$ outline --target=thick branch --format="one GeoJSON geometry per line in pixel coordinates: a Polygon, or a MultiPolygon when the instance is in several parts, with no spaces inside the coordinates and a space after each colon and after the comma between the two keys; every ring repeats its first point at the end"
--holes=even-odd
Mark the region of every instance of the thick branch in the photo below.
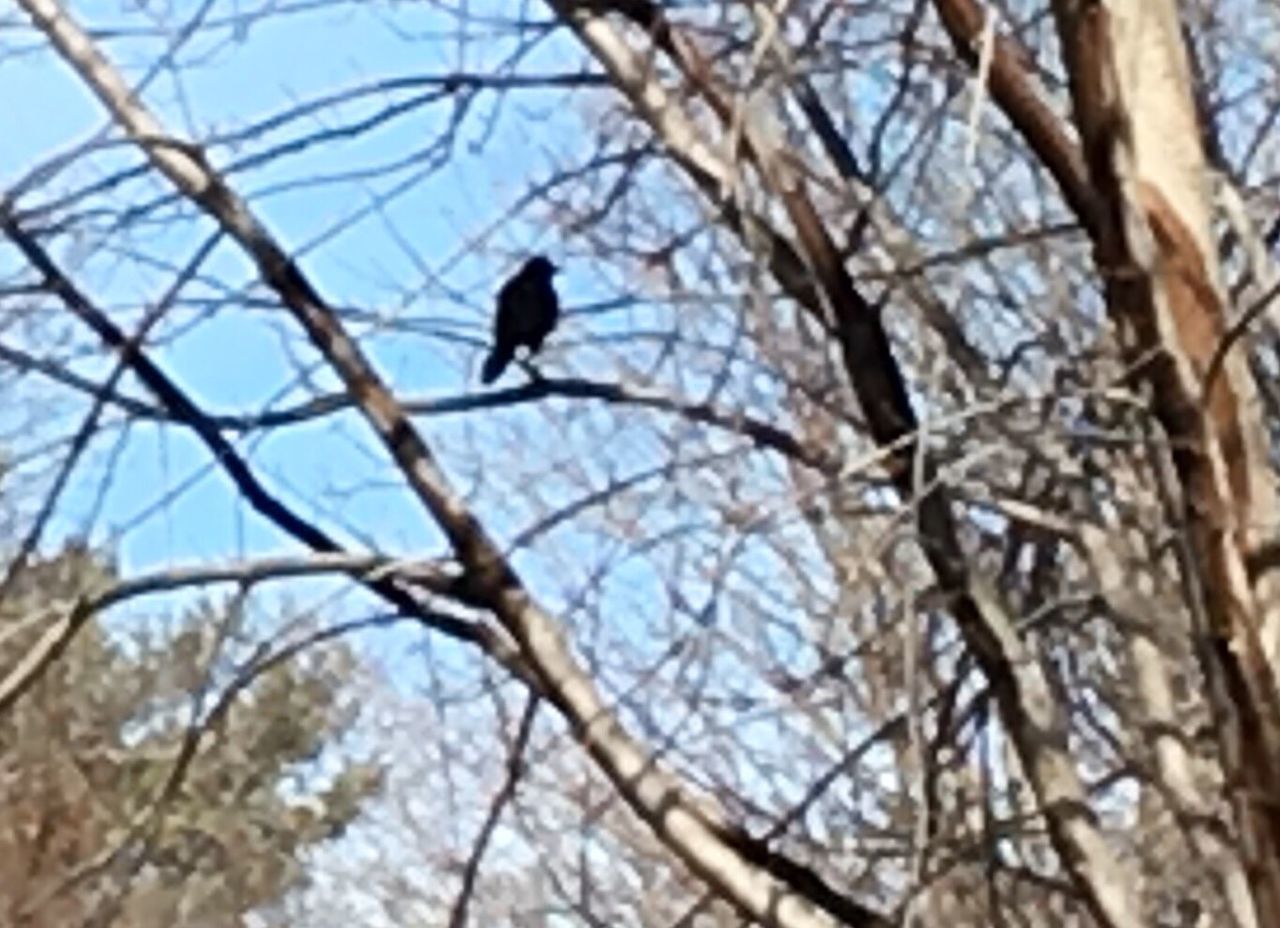
{"type": "Polygon", "coordinates": [[[1152,410],[1168,437],[1191,552],[1183,565],[1192,609],[1207,618],[1208,679],[1221,682],[1213,701],[1226,709],[1222,762],[1227,778],[1237,786],[1236,812],[1262,924],[1280,920],[1280,810],[1267,799],[1280,789],[1280,699],[1275,672],[1259,633],[1267,608],[1251,587],[1248,566],[1249,535],[1274,521],[1275,494],[1263,427],[1256,419],[1255,384],[1241,358],[1216,352],[1227,340],[1224,305],[1210,225],[1206,168],[1176,4],[1169,0],[1115,0],[1091,3],[1057,0],[1053,6],[1070,82],[1075,119],[1084,144],[1090,178],[1105,207],[1092,231],[1109,313],[1127,335],[1129,355],[1151,388],[1152,410]]]}
{"type": "MultiPolygon", "coordinates": [[[[341,546],[316,526],[297,515],[263,486],[242,456],[184,391],[75,286],[50,257],[43,247],[19,225],[7,200],[0,200],[0,228],[43,278],[45,286],[55,294],[72,313],[94,331],[105,344],[120,353],[122,362],[153,392],[169,416],[194,431],[246,500],[262,515],[316,552],[332,554],[345,554],[341,546]]],[[[426,614],[415,596],[391,578],[370,579],[369,588],[406,614],[422,618],[430,627],[467,643],[477,644],[506,664],[515,659],[510,641],[484,625],[426,614]]]]}
{"type": "MultiPolygon", "coordinates": [[[[1056,181],[1068,205],[1084,227],[1092,232],[1097,229],[1099,204],[1078,146],[1065,130],[1063,120],[1044,101],[1044,94],[1024,63],[1030,59],[1028,53],[1009,37],[996,36],[988,81],[992,97],[1056,181]]],[[[978,63],[978,43],[986,16],[994,15],[992,10],[985,10],[974,0],[934,0],[934,6],[959,56],[974,68],[978,63]]]]}
{"type": "MultiPolygon", "coordinates": [[[[325,302],[250,209],[207,164],[195,146],[170,139],[155,117],[131,96],[122,77],[54,0],[22,0],[22,6],[156,167],[239,243],[345,385],[369,424],[399,466],[411,490],[441,528],[465,571],[468,599],[489,607],[518,643],[549,701],[558,709],[621,794],[672,851],[744,913],[777,928],[806,928],[831,925],[831,919],[797,896],[785,883],[744,859],[724,837],[731,831],[718,809],[691,799],[686,789],[624,730],[586,673],[576,663],[555,620],[532,599],[491,538],[445,478],[431,452],[403,410],[325,302]]],[[[867,909],[857,924],[882,925],[884,920],[867,909]]]]}
{"type": "MultiPolygon", "coordinates": [[[[948,494],[918,439],[916,417],[879,315],[858,293],[822,220],[807,195],[805,179],[794,155],[750,113],[736,110],[693,43],[683,38],[658,8],[644,0],[627,0],[618,10],[643,25],[728,129],[740,118],[745,151],[783,205],[797,234],[799,252],[817,283],[838,334],[848,374],[876,443],[886,449],[889,474],[904,499],[915,499],[918,537],[967,643],[991,686],[1004,722],[1045,815],[1051,840],[1095,916],[1103,924],[1121,928],[1143,924],[1132,884],[1104,837],[1074,765],[1067,738],[1067,719],[1039,663],[1022,642],[1007,611],[993,589],[971,576],[952,516],[948,494]]],[[[686,150],[687,123],[638,56],[597,11],[600,3],[584,7],[567,0],[548,0],[576,31],[640,114],[673,150],[686,150]]]]}

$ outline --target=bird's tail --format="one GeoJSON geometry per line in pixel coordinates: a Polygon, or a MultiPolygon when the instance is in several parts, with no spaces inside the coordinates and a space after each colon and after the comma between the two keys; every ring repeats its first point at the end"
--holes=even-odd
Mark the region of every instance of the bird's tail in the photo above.
{"type": "Polygon", "coordinates": [[[481,381],[485,384],[490,384],[499,377],[514,357],[514,352],[512,348],[500,344],[494,346],[483,363],[481,374],[481,381]]]}

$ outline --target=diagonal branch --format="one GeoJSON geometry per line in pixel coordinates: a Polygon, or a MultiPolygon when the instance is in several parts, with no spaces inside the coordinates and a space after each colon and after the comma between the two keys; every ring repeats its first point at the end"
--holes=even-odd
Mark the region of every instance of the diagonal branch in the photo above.
{"type": "MultiPolygon", "coordinates": [[[[400,469],[410,489],[440,527],[465,573],[460,595],[490,609],[517,642],[544,695],[565,718],[580,741],[628,803],[672,852],[744,914],[777,928],[817,928],[833,921],[779,879],[744,858],[727,838],[733,831],[717,806],[697,799],[625,730],[573,656],[555,619],[532,598],[487,532],[446,479],[432,453],[404,411],[327,304],[243,200],[211,169],[196,146],[170,138],[155,117],[130,93],[120,74],[55,0],[22,0],[21,6],[159,171],[215,220],[241,246],[357,402],[358,408],[400,469]]],[[[877,912],[859,908],[857,925],[881,926],[887,923],[877,912]]]]}
{"type": "Polygon", "coordinates": [[[54,382],[96,399],[101,398],[105,403],[114,406],[135,417],[149,419],[166,419],[170,418],[163,408],[124,392],[109,381],[100,382],[77,373],[68,366],[52,359],[38,356],[19,348],[0,342],[0,361],[20,372],[33,371],[54,382]]]}
{"type": "MultiPolygon", "coordinates": [[[[42,277],[45,284],[73,314],[93,330],[105,344],[120,353],[121,359],[157,398],[169,416],[193,430],[245,498],[262,515],[316,552],[335,554],[344,553],[341,546],[320,529],[295,513],[263,486],[245,460],[203,412],[169,376],[73,284],[34,237],[18,224],[9,201],[0,197],[0,228],[42,277]]],[[[510,641],[483,624],[426,614],[414,594],[393,578],[380,577],[368,581],[369,588],[409,616],[418,616],[433,628],[459,640],[478,645],[504,663],[516,661],[510,641]]]]}
{"type": "MultiPolygon", "coordinates": [[[[960,630],[989,683],[1004,723],[1046,818],[1050,839],[1099,923],[1117,928],[1143,924],[1132,881],[1106,841],[1073,761],[1068,740],[1068,719],[1041,664],[1020,638],[1011,615],[993,588],[971,575],[952,515],[950,498],[918,433],[918,422],[879,315],[857,291],[823,221],[807,195],[805,179],[796,155],[784,147],[776,134],[746,112],[742,116],[743,151],[778,197],[796,232],[798,248],[832,316],[849,378],[877,445],[891,450],[885,464],[902,498],[914,499],[919,542],[942,588],[960,630]]],[[[616,85],[665,143],[678,152],[687,148],[687,124],[654,79],[652,70],[599,12],[604,3],[581,5],[570,0],[547,0],[576,30],[581,41],[613,77],[616,85]]],[[[668,54],[694,90],[720,118],[727,132],[736,111],[705,59],[648,0],[628,0],[615,8],[645,27],[657,47],[668,54]]]]}
{"type": "Polygon", "coordinates": [[[469,904],[477,881],[483,856],[490,843],[504,809],[515,797],[520,780],[524,772],[524,755],[537,713],[538,701],[537,696],[530,696],[521,717],[516,737],[508,752],[507,775],[502,785],[491,801],[490,807],[463,869],[462,883],[450,914],[448,928],[465,928],[469,904]]]}
{"type": "Polygon", "coordinates": [[[111,396],[115,395],[117,384],[128,368],[127,358],[138,350],[151,330],[169,310],[178,293],[195,274],[216,245],[220,236],[216,234],[206,239],[160,300],[148,311],[134,333],[127,341],[106,381],[93,392],[93,403],[72,440],[71,446],[42,502],[30,528],[0,579],[0,603],[25,569],[44,532],[75,467],[97,432],[99,423],[111,396]]]}
{"type": "MultiPolygon", "coordinates": [[[[1016,41],[1005,36],[997,36],[994,42],[988,85],[991,96],[1056,181],[1068,205],[1084,227],[1092,233],[1096,231],[1100,221],[1098,195],[1092,187],[1084,159],[1076,142],[1066,133],[1064,120],[1044,102],[1045,94],[1033,77],[1027,64],[1030,55],[1016,41]]],[[[989,10],[985,12],[977,0],[934,0],[933,5],[959,56],[973,68],[979,64],[979,42],[989,10]]]]}

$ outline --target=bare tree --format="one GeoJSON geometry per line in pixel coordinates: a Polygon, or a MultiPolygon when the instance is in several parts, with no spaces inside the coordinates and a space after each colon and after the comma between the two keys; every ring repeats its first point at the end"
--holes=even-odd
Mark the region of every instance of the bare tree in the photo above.
{"type": "MultiPolygon", "coordinates": [[[[266,533],[250,552],[195,546],[187,566],[140,571],[66,609],[0,681],[0,709],[21,705],[95,615],[137,596],[214,583],[335,579],[332,636],[366,628],[368,613],[420,624],[430,659],[389,662],[375,739],[391,762],[385,806],[310,863],[321,879],[295,902],[306,917],[443,923],[554,917],[683,926],[699,919],[780,926],[926,924],[1280,924],[1280,694],[1277,689],[1275,422],[1277,268],[1276,12],[1260,3],[1057,2],[1019,7],[954,0],[878,4],[550,0],[544,5],[310,5],[127,15],[128,26],[90,25],[58,0],[22,0],[21,41],[93,96],[105,129],[21,170],[0,207],[12,262],[1,305],[0,355],[25,403],[62,414],[14,420],[3,440],[16,456],[11,577],[19,577],[62,518],[102,533],[104,497],[138,485],[119,462],[142,430],[181,439],[199,472],[218,474],[217,507],[247,514],[266,533]],[[271,28],[292,28],[295,45],[337,35],[306,17],[343,17],[365,74],[343,90],[309,88],[275,111],[254,101],[226,126],[200,114],[202,68],[229,76],[271,28]],[[483,393],[473,386],[497,283],[532,250],[557,250],[569,316],[536,362],[483,393]],[[380,70],[382,29],[444,69],[380,70]],[[220,357],[209,403],[188,341],[203,332],[220,357]],[[341,217],[329,227],[300,218],[317,203],[341,217]],[[396,688],[407,673],[423,688],[406,706],[396,688]],[[340,884],[352,909],[322,902],[340,884]]],[[[185,489],[167,478],[143,510],[173,513],[185,489]]],[[[146,514],[113,537],[146,532],[146,514]]]]}

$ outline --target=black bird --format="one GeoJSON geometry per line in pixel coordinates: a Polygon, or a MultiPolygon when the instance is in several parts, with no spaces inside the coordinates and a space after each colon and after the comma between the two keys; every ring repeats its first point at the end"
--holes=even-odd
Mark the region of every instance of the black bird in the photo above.
{"type": "Polygon", "coordinates": [[[521,269],[502,286],[497,296],[497,310],[494,322],[494,344],[482,367],[481,379],[486,385],[497,379],[513,359],[517,348],[524,345],[531,356],[539,351],[546,337],[551,333],[558,321],[560,309],[557,295],[552,284],[552,279],[558,269],[545,256],[535,256],[527,261],[521,269]]]}

